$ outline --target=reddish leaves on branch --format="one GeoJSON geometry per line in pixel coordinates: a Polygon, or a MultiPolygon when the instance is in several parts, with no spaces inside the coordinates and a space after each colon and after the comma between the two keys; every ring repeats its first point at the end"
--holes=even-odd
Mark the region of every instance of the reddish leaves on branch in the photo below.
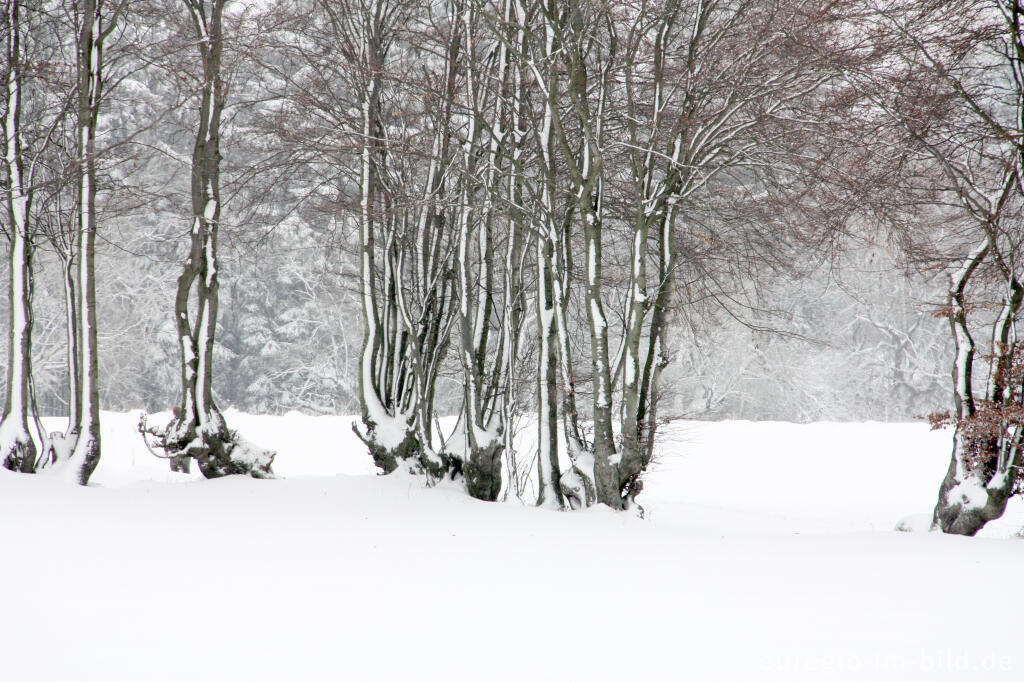
{"type": "MultiPolygon", "coordinates": [[[[969,464],[973,467],[985,468],[994,467],[1001,451],[1007,447],[1020,447],[1024,434],[1024,351],[1018,346],[1013,352],[1008,362],[999,369],[996,379],[1004,388],[1005,394],[1001,401],[977,400],[973,415],[959,419],[947,412],[938,412],[927,415],[933,430],[949,426],[955,427],[962,438],[969,464]],[[1010,438],[1014,443],[1006,443],[1010,438]]],[[[1018,487],[1024,487],[1024,472],[1018,469],[1018,487]]]]}

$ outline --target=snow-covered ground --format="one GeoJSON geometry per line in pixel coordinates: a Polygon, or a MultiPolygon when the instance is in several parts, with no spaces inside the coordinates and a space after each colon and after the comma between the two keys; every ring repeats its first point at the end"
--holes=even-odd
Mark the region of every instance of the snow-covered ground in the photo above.
{"type": "Polygon", "coordinates": [[[600,509],[570,514],[470,499],[452,483],[429,489],[405,474],[379,478],[350,428],[350,417],[257,417],[228,412],[229,423],[255,442],[277,450],[278,480],[225,479],[208,481],[173,473],[146,452],[135,430],[136,415],[104,414],[104,456],[87,489],[47,477],[0,473],[0,680],[123,681],[258,680],[689,680],[894,680],[1022,680],[1024,675],[1017,593],[1024,556],[1024,506],[1015,501],[1007,518],[974,539],[892,531],[904,516],[928,513],[948,460],[949,437],[920,425],[678,422],[665,429],[659,458],[641,498],[647,518],[600,509]]]}

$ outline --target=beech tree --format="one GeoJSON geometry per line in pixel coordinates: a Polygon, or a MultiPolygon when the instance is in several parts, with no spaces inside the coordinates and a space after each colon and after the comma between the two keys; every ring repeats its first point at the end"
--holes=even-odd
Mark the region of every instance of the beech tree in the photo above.
{"type": "Polygon", "coordinates": [[[220,192],[220,127],[229,91],[222,72],[224,41],[224,10],[229,0],[183,0],[198,50],[201,68],[198,92],[197,131],[191,159],[191,207],[192,221],[187,259],[178,283],[174,310],[181,356],[182,401],[170,424],[163,428],[148,425],[144,416],[139,428],[150,447],[160,451],[178,467],[186,468],[189,458],[195,459],[204,476],[211,478],[233,474],[246,474],[259,478],[272,476],[271,465],[275,453],[254,446],[229,429],[213,398],[213,365],[219,301],[218,233],[222,208],[220,192]]]}
{"type": "Polygon", "coordinates": [[[74,431],[75,444],[70,456],[60,467],[82,485],[86,485],[99,460],[101,448],[100,432],[99,379],[95,254],[97,227],[96,195],[97,189],[96,132],[103,92],[103,43],[116,25],[125,3],[109,6],[101,0],[85,0],[78,15],[77,66],[77,122],[78,144],[76,155],[78,186],[78,218],[77,251],[79,255],[77,316],[80,338],[81,396],[82,404],[77,427],[74,431]]]}
{"type": "Polygon", "coordinates": [[[35,471],[36,447],[28,429],[31,367],[32,323],[32,261],[33,239],[30,224],[35,165],[24,145],[22,116],[23,88],[27,70],[21,2],[10,0],[6,3],[3,29],[6,35],[6,68],[3,75],[4,113],[2,124],[4,152],[3,176],[4,180],[7,236],[10,241],[9,280],[10,320],[8,343],[8,365],[3,419],[0,423],[0,457],[5,468],[27,472],[35,471]]]}
{"type": "Polygon", "coordinates": [[[947,533],[973,535],[989,521],[1003,515],[1008,499],[1018,489],[1022,434],[1018,317],[1024,292],[1024,232],[1020,229],[1024,199],[1022,167],[1024,124],[1024,44],[1021,32],[1022,5],[1014,0],[951,0],[922,6],[887,3],[871,4],[850,16],[871,56],[848,69],[848,79],[867,103],[866,113],[878,122],[885,149],[878,154],[891,157],[891,149],[901,149],[903,176],[898,189],[907,205],[929,207],[938,219],[921,210],[896,226],[909,259],[945,269],[948,281],[940,314],[947,319],[956,351],[951,363],[953,411],[932,415],[933,424],[953,426],[953,450],[949,469],[940,487],[933,526],[947,533]],[[985,349],[979,352],[975,338],[985,336],[985,349]]]}
{"type": "MultiPolygon", "coordinates": [[[[908,33],[922,19],[935,23],[937,15],[889,18],[902,37],[909,37],[920,65],[926,67],[940,93],[951,100],[952,119],[929,130],[907,120],[906,128],[916,144],[941,168],[946,185],[956,196],[972,226],[974,244],[951,275],[945,310],[958,351],[953,366],[955,412],[948,420],[955,426],[954,446],[949,469],[941,485],[933,524],[946,533],[973,535],[988,521],[1003,515],[1009,496],[1018,490],[1024,433],[1024,393],[1021,381],[1024,364],[1018,344],[1018,316],[1024,296],[1024,232],[1021,228],[1024,179],[1024,36],[1021,31],[1024,7],[1015,0],[959,5],[947,9],[979,22],[967,27],[968,46],[948,37],[940,43],[934,35],[908,33]],[[997,315],[984,323],[988,328],[987,377],[977,397],[973,379],[976,360],[971,328],[980,314],[969,305],[970,287],[978,284],[985,265],[994,290],[997,315]],[[992,61],[979,82],[975,69],[992,61]]],[[[958,21],[952,28],[964,30],[958,21]]]]}
{"type": "MultiPolygon", "coordinates": [[[[521,68],[514,62],[512,45],[523,43],[523,9],[511,0],[505,0],[492,8],[471,1],[452,4],[453,14],[461,22],[466,66],[463,81],[466,125],[459,133],[463,151],[458,163],[460,185],[456,263],[459,303],[459,331],[461,368],[465,382],[463,400],[460,450],[468,492],[479,499],[495,500],[501,491],[503,459],[508,468],[507,485],[515,495],[517,468],[512,432],[517,416],[515,383],[519,372],[519,340],[524,331],[525,289],[523,278],[526,231],[522,209],[523,117],[523,81],[521,68]],[[488,17],[493,10],[497,28],[488,31],[488,17]]],[[[542,467],[538,472],[541,481],[551,477],[542,467]]]]}
{"type": "MultiPolygon", "coordinates": [[[[10,445],[5,465],[29,472],[51,465],[59,457],[67,461],[83,430],[98,437],[98,421],[83,425],[77,399],[82,390],[77,370],[83,363],[82,348],[78,345],[82,301],[77,300],[73,287],[76,279],[87,282],[90,271],[73,271],[74,253],[82,248],[83,235],[94,229],[95,198],[94,132],[100,97],[102,42],[111,27],[101,26],[101,8],[87,4],[66,15],[73,21],[74,41],[67,40],[68,25],[56,6],[6,3],[7,63],[4,85],[5,100],[4,139],[8,213],[12,246],[11,313],[7,407],[1,431],[11,436],[1,440],[10,445]],[[33,288],[33,254],[38,238],[45,235],[57,247],[64,265],[68,339],[68,364],[71,371],[71,398],[73,405],[68,431],[58,444],[42,430],[34,407],[34,383],[32,374],[33,288]],[[36,445],[25,426],[31,412],[44,456],[36,458],[36,445]],[[78,184],[74,209],[61,202],[70,184],[78,184]],[[71,65],[62,62],[62,52],[70,41],[76,60],[71,65]],[[67,153],[67,130],[74,127],[73,153],[67,153]]],[[[98,456],[98,443],[79,453],[78,464],[67,468],[78,482],[85,484],[98,456]]],[[[98,410],[93,389],[92,418],[98,420],[98,410]]],[[[113,24],[124,5],[109,13],[113,24]]],[[[95,357],[95,336],[93,332],[91,351],[95,357]]],[[[95,372],[87,385],[95,388],[95,372]]]]}
{"type": "Polygon", "coordinates": [[[295,3],[278,28],[282,64],[270,68],[280,82],[282,107],[303,123],[291,124],[281,137],[314,180],[312,194],[330,210],[340,232],[349,235],[359,254],[358,287],[364,326],[359,375],[362,426],[356,430],[383,471],[391,472],[404,462],[436,478],[450,467],[434,429],[436,380],[447,356],[457,312],[454,267],[457,184],[453,180],[452,164],[457,148],[452,120],[464,40],[459,16],[448,14],[442,4],[373,1],[295,3]]]}
{"type": "MultiPolygon", "coordinates": [[[[755,187],[784,158],[800,158],[777,144],[802,103],[828,79],[829,69],[803,45],[827,37],[832,25],[798,3],[673,2],[615,6],[542,2],[536,9],[545,34],[535,31],[526,58],[545,109],[537,143],[551,201],[542,200],[546,243],[538,253],[542,289],[550,288],[562,395],[560,416],[571,466],[558,483],[574,507],[599,502],[621,509],[641,490],[640,477],[653,454],[659,377],[671,356],[664,337],[673,303],[680,239],[676,234],[689,202],[713,186],[755,187]],[[592,440],[583,434],[577,398],[579,372],[572,347],[571,297],[581,295],[589,342],[580,350],[590,363],[592,440]],[[609,277],[607,249],[631,265],[609,277]],[[574,281],[574,261],[581,261],[583,282],[574,281]]],[[[805,134],[797,125],[788,129],[805,134]]]]}

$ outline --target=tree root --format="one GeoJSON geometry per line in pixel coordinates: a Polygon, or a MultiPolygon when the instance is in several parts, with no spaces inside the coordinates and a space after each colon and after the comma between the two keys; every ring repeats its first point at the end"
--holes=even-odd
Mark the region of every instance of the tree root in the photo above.
{"type": "Polygon", "coordinates": [[[486,501],[497,501],[501,486],[501,473],[504,445],[500,440],[483,447],[473,448],[464,462],[462,468],[462,472],[465,478],[468,493],[474,498],[486,501]]]}
{"type": "Polygon", "coordinates": [[[165,428],[147,425],[147,415],[143,414],[139,424],[139,431],[147,447],[154,456],[170,460],[172,470],[189,471],[189,462],[194,459],[205,478],[215,478],[231,475],[245,475],[255,478],[274,478],[272,463],[276,453],[254,445],[240,436],[237,431],[224,428],[212,428],[211,424],[197,426],[194,421],[174,417],[165,428]]]}
{"type": "Polygon", "coordinates": [[[383,475],[390,474],[404,464],[408,465],[409,473],[425,475],[430,483],[440,480],[455,470],[452,458],[444,454],[439,454],[428,448],[424,448],[416,434],[410,430],[406,432],[402,441],[396,446],[389,446],[380,442],[376,435],[372,421],[364,433],[357,422],[352,425],[353,431],[367,447],[376,465],[383,475]]]}

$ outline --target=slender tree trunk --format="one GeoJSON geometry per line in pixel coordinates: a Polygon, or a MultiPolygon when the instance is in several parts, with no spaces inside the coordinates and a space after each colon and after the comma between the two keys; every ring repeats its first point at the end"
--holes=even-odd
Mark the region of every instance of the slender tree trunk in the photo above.
{"type": "Polygon", "coordinates": [[[573,159],[569,166],[575,170],[576,182],[577,211],[583,224],[584,248],[586,259],[584,266],[584,300],[589,328],[591,368],[593,385],[592,411],[593,427],[593,478],[597,501],[617,510],[623,507],[618,472],[620,456],[617,452],[613,424],[613,391],[609,345],[608,321],[604,308],[603,279],[603,239],[604,163],[602,147],[604,135],[604,122],[609,73],[607,64],[598,70],[599,81],[596,107],[591,107],[587,87],[589,69],[579,36],[568,54],[569,85],[568,92],[582,132],[581,148],[578,160],[573,159]]]}
{"type": "Polygon", "coordinates": [[[98,116],[101,91],[103,26],[102,21],[102,0],[85,0],[82,7],[80,33],[78,43],[78,101],[79,223],[78,227],[79,281],[79,327],[81,331],[82,403],[78,427],[78,439],[64,470],[81,485],[86,485],[99,460],[101,447],[100,434],[98,348],[95,269],[96,211],[95,128],[98,116]]]}
{"type": "MultiPolygon", "coordinates": [[[[463,371],[466,381],[464,400],[466,451],[463,470],[470,495],[479,499],[496,500],[500,492],[502,456],[506,445],[503,435],[508,425],[499,406],[498,392],[508,389],[512,376],[505,374],[511,363],[504,357],[505,349],[513,346],[518,329],[514,312],[516,293],[514,289],[518,259],[518,237],[514,220],[510,222],[504,288],[503,319],[509,322],[491,333],[492,312],[495,308],[493,234],[495,197],[508,139],[505,114],[502,105],[507,96],[509,69],[508,46],[503,42],[498,44],[496,78],[500,92],[493,100],[493,113],[489,122],[485,107],[486,84],[479,78],[477,43],[478,16],[470,3],[464,11],[463,32],[468,65],[465,76],[465,94],[471,108],[466,139],[463,145],[462,204],[459,217],[459,241],[457,267],[460,289],[460,332],[463,371]],[[475,279],[471,273],[474,262],[477,271],[475,279]],[[470,247],[475,243],[475,257],[470,247]]],[[[505,0],[504,15],[507,23],[511,17],[511,1],[505,0]]],[[[489,71],[486,59],[483,69],[489,71]]]]}
{"type": "Polygon", "coordinates": [[[76,281],[76,259],[68,253],[62,268],[62,280],[65,297],[66,335],[68,379],[68,403],[69,413],[68,428],[65,436],[70,437],[81,419],[81,382],[80,351],[81,341],[80,336],[76,281]]]}
{"type": "MultiPolygon", "coordinates": [[[[526,228],[523,204],[524,143],[527,135],[523,111],[528,95],[522,69],[513,54],[504,56],[509,62],[510,80],[504,97],[510,101],[511,165],[507,183],[506,197],[509,231],[505,260],[503,327],[507,331],[502,364],[505,380],[505,390],[501,392],[501,406],[504,429],[503,433],[508,485],[507,492],[521,499],[522,495],[518,456],[514,441],[516,420],[521,416],[518,399],[519,359],[527,294],[524,282],[524,258],[528,257],[528,249],[525,243],[526,228]]],[[[506,0],[505,21],[519,54],[525,54],[525,9],[519,0],[506,0]]],[[[557,506],[561,506],[560,494],[557,490],[557,449],[555,449],[555,467],[547,479],[557,496],[557,506]]],[[[540,505],[545,502],[539,491],[540,505]]]]}
{"type": "Polygon", "coordinates": [[[538,340],[538,375],[537,380],[538,402],[538,506],[564,507],[559,462],[558,396],[557,389],[558,361],[557,332],[555,325],[555,303],[553,293],[553,278],[551,266],[553,259],[550,239],[537,237],[537,252],[538,285],[537,292],[538,340]]]}
{"type": "Polygon", "coordinates": [[[647,278],[647,263],[648,237],[651,217],[641,211],[635,220],[632,249],[631,288],[626,323],[624,331],[623,380],[621,411],[621,455],[618,467],[619,486],[624,485],[627,481],[636,479],[643,468],[641,449],[642,429],[640,410],[645,397],[641,392],[643,385],[640,350],[642,338],[649,308],[649,296],[647,278]]]}
{"type": "Polygon", "coordinates": [[[8,34],[6,54],[9,69],[4,87],[6,114],[3,122],[6,187],[6,212],[11,246],[9,260],[9,302],[10,306],[7,374],[3,417],[0,423],[0,462],[5,468],[28,473],[34,471],[36,463],[36,448],[28,430],[30,399],[32,333],[32,245],[29,226],[31,198],[31,179],[27,178],[23,164],[21,120],[22,88],[22,56],[20,12],[20,2],[13,0],[7,4],[5,21],[8,34]]]}
{"type": "Polygon", "coordinates": [[[36,461],[36,448],[28,429],[31,368],[32,328],[31,293],[32,283],[31,248],[21,226],[12,220],[12,230],[9,285],[11,307],[8,352],[7,380],[3,419],[0,423],[0,443],[3,466],[8,469],[29,473],[34,472],[36,461]]]}
{"type": "Polygon", "coordinates": [[[617,469],[618,459],[612,422],[612,388],[608,340],[607,319],[604,311],[601,281],[602,249],[602,226],[600,217],[595,210],[588,210],[584,220],[585,246],[587,254],[585,297],[588,316],[591,350],[591,367],[594,384],[593,405],[594,435],[594,482],[598,502],[620,510],[622,503],[617,469]]]}
{"type": "Polygon", "coordinates": [[[658,272],[659,282],[651,316],[647,350],[643,367],[637,412],[637,430],[640,442],[641,465],[644,469],[652,462],[657,422],[657,409],[659,400],[660,378],[669,361],[669,352],[666,346],[665,334],[674,284],[675,265],[672,243],[676,213],[674,206],[670,205],[662,218],[659,243],[659,265],[658,272]]]}

